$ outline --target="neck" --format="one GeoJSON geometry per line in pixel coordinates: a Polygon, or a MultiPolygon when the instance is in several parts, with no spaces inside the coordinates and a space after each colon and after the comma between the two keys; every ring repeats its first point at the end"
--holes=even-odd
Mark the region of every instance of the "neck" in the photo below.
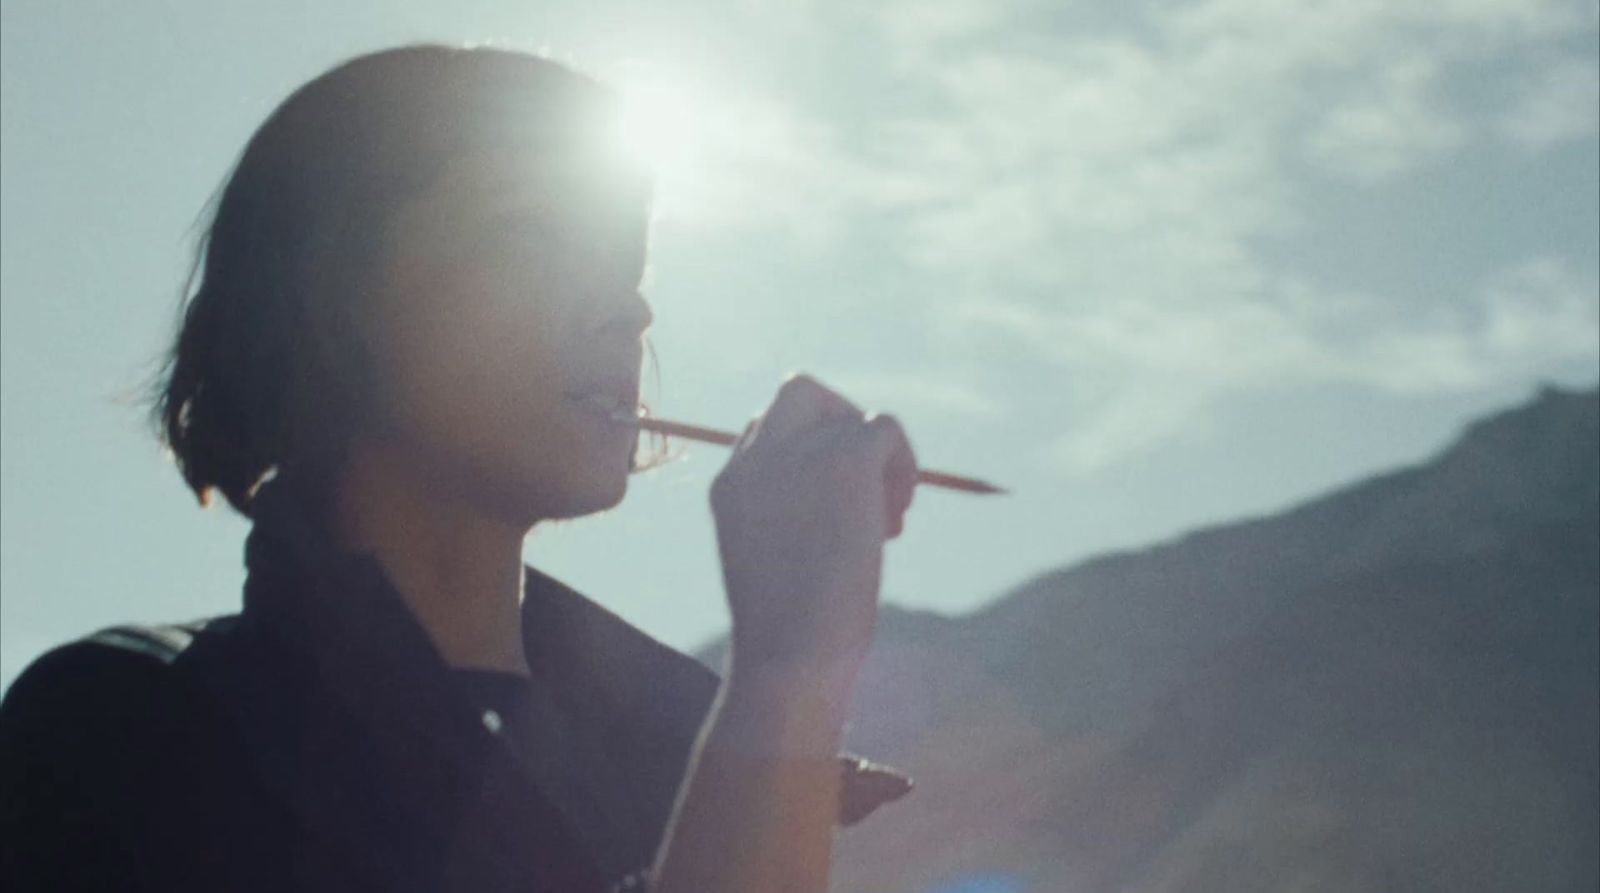
{"type": "Polygon", "coordinates": [[[520,615],[523,592],[522,544],[529,530],[490,517],[421,472],[394,449],[362,444],[353,448],[330,507],[333,532],[344,548],[372,553],[448,666],[529,674],[523,643],[520,615]]]}

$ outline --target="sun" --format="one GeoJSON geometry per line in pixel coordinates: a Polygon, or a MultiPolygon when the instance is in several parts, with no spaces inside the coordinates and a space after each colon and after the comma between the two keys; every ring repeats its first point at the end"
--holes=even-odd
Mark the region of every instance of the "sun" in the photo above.
{"type": "Polygon", "coordinates": [[[687,93],[676,85],[654,80],[623,85],[622,140],[627,151],[637,161],[661,172],[669,171],[683,162],[688,152],[698,117],[697,106],[687,93]]]}
{"type": "Polygon", "coordinates": [[[621,150],[630,163],[640,165],[652,174],[656,182],[658,202],[672,208],[682,205],[695,190],[694,184],[699,177],[701,105],[692,92],[654,69],[633,72],[623,77],[618,85],[622,98],[620,129],[621,150]]]}

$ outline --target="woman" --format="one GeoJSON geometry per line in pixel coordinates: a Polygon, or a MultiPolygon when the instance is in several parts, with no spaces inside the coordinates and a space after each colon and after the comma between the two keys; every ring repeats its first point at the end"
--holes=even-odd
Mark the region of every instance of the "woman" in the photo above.
{"type": "Polygon", "coordinates": [[[916,478],[915,455],[896,421],[862,411],[809,376],[793,376],[745,432],[709,493],[733,627],[731,657],[721,679],[520,560],[524,537],[539,523],[604,511],[622,500],[638,442],[612,412],[637,406],[642,338],[652,315],[638,288],[645,261],[650,183],[613,151],[618,102],[603,85],[546,59],[501,50],[411,46],[353,59],[296,90],[255,133],[220,195],[203,247],[203,264],[155,400],[164,440],[202,505],[214,490],[252,520],[242,612],[178,626],[110,629],[42,656],[13,685],[0,712],[6,889],[598,891],[647,887],[661,893],[824,891],[833,832],[909,787],[898,774],[838,754],[845,707],[873,631],[884,541],[898,535],[916,478]]]}

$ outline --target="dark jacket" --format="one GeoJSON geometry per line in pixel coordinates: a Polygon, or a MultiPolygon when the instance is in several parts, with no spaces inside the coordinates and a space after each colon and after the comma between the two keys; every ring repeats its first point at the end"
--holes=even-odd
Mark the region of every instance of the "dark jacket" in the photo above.
{"type": "MultiPolygon", "coordinates": [[[[46,653],[17,678],[0,709],[1,887],[8,890],[427,891],[598,893],[649,864],[664,829],[696,735],[720,684],[715,672],[668,648],[548,575],[528,566],[522,632],[540,695],[525,735],[511,736],[449,669],[372,556],[335,552],[291,489],[273,482],[259,492],[246,548],[247,576],[241,613],[170,626],[112,628],[46,653]]],[[[903,776],[845,755],[841,823],[850,824],[909,788],[903,776]]]]}

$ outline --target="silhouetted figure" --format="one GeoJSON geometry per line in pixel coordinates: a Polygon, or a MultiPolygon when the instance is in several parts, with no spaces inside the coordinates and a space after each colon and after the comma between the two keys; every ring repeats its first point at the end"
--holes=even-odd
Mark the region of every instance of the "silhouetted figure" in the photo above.
{"type": "Polygon", "coordinates": [[[825,889],[834,823],[851,823],[910,787],[902,776],[838,753],[845,708],[874,626],[882,551],[909,506],[915,457],[892,417],[871,417],[808,376],[793,377],[740,442],[710,493],[735,634],[725,680],[521,560],[523,540],[538,523],[609,510],[624,497],[638,434],[609,415],[635,409],[649,306],[641,295],[652,182],[616,150],[617,96],[589,77],[539,57],[497,49],[412,46],[354,58],[296,90],[255,133],[217,199],[175,346],[155,392],[155,415],[183,477],[204,505],[216,490],[250,521],[242,612],[178,625],[112,628],[50,651],[21,674],[0,708],[5,890],[367,890],[727,893],[825,889]]]}

